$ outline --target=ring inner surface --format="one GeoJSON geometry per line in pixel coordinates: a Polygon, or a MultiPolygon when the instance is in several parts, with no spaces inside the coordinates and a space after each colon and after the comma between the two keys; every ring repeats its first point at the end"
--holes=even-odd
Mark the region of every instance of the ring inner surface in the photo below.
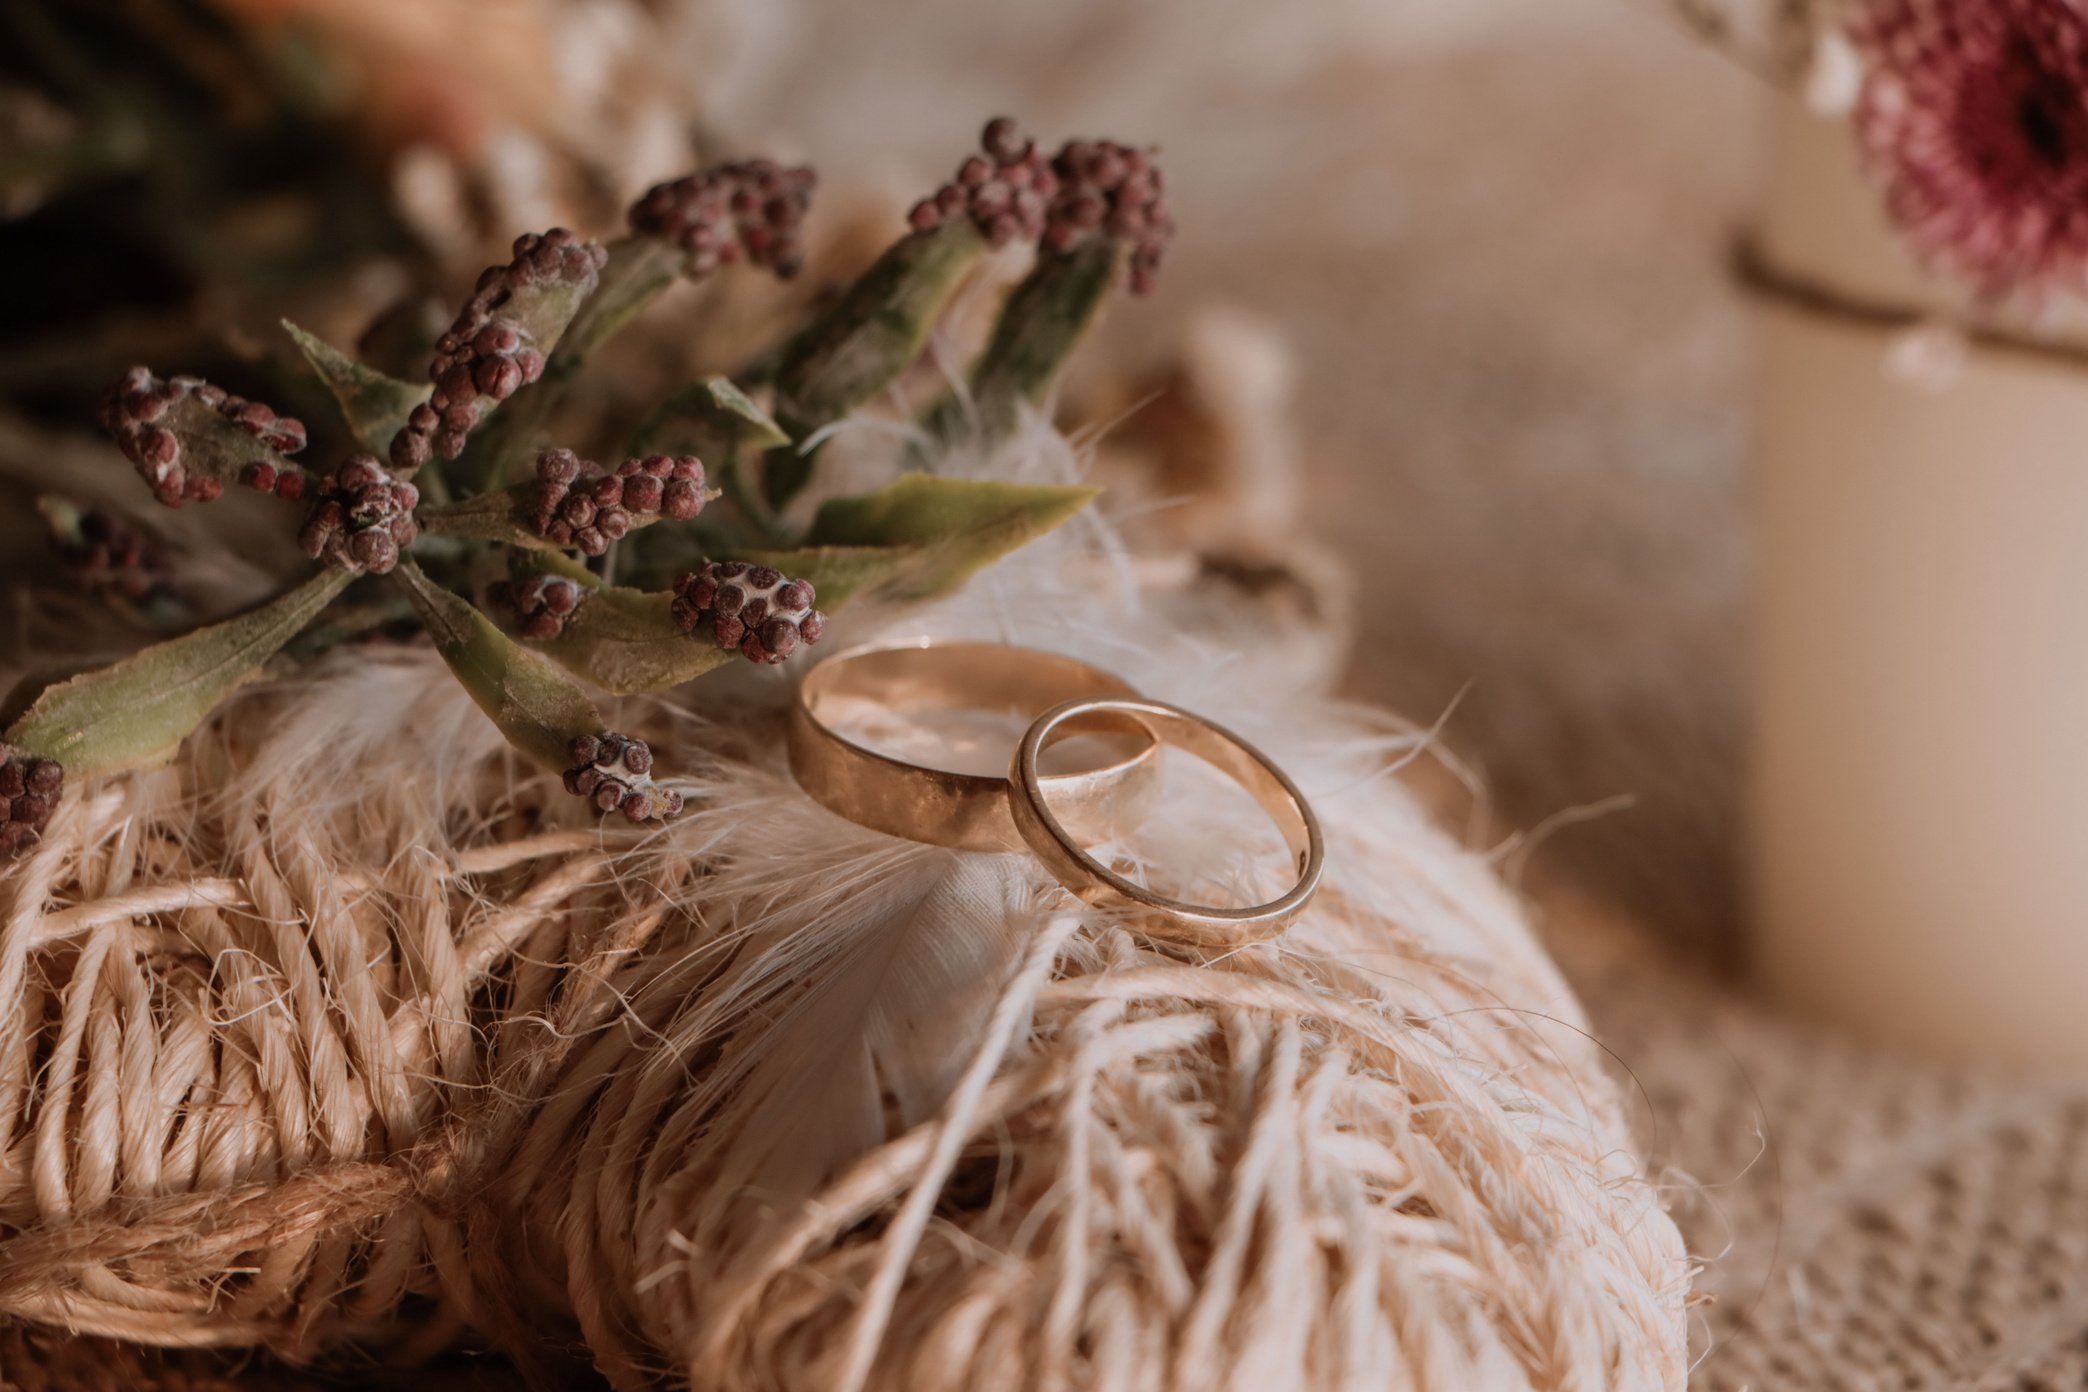
{"type": "MultiPolygon", "coordinates": [[[[1131,694],[1122,680],[1067,657],[993,644],[937,644],[873,650],[824,662],[808,674],[800,696],[810,716],[838,740],[880,758],[958,774],[998,779],[1006,774],[1008,754],[1037,714],[1068,699],[1131,694]]],[[[1154,753],[1154,734],[1135,719],[1099,713],[1092,718],[1067,723],[1038,762],[1045,777],[1099,772],[1126,767],[1154,753]]]]}
{"type": "MultiPolygon", "coordinates": [[[[1067,853],[1081,860],[1088,873],[1138,903],[1208,920],[1249,919],[1288,899],[1297,877],[1307,873],[1312,834],[1303,797],[1252,749],[1211,724],[1139,698],[1098,698],[1095,708],[1068,712],[1057,719],[1069,725],[1110,717],[1139,721],[1162,743],[1207,765],[1204,775],[1231,785],[1232,794],[1256,805],[1288,853],[1289,881],[1269,884],[1276,896],[1263,902],[1251,892],[1231,904],[1176,897],[1136,881],[1064,836],[1063,825],[1053,831],[1067,853]]],[[[1216,841],[1232,848],[1224,862],[1236,871],[1244,869],[1254,853],[1238,839],[1238,825],[1221,821],[1219,825],[1190,825],[1173,829],[1175,843],[1150,862],[1158,869],[1196,859],[1187,850],[1216,841]]],[[[1197,810],[1213,807],[1212,800],[1193,798],[1175,804],[1197,810]]],[[[1059,732],[1055,725],[1044,732],[1045,745],[1059,732]]],[[[1048,795],[1041,805],[1053,811],[1048,795]]]]}

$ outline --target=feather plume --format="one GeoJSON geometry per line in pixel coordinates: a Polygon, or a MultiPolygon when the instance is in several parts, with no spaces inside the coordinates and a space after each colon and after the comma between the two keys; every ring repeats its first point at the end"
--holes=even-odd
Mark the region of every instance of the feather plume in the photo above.
{"type": "MultiPolygon", "coordinates": [[[[714,1137],[722,1156],[717,1181],[730,1189],[750,1187],[771,1201],[792,1206],[872,1147],[936,1114],[972,1052],[971,1045],[1026,937],[1026,909],[1036,898],[1021,858],[908,847],[901,854],[863,857],[851,890],[781,929],[826,945],[825,958],[800,980],[779,983],[791,996],[758,1035],[736,1039],[703,1089],[717,1096],[732,1091],[744,1124],[714,1137]]],[[[749,945],[749,952],[771,957],[774,947],[749,945]]]]}

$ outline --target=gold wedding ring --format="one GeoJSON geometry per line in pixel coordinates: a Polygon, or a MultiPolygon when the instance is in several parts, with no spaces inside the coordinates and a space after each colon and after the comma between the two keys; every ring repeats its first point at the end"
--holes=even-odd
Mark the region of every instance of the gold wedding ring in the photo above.
{"type": "MultiPolygon", "coordinates": [[[[914,763],[872,749],[837,731],[831,718],[852,699],[906,715],[956,711],[1008,714],[1025,721],[1062,702],[1136,696],[1120,678],[1074,659],[1001,643],[923,642],[912,645],[859,647],[819,662],[801,681],[789,720],[788,751],[792,775],[815,801],[851,821],[894,836],[946,847],[982,851],[1021,851],[1026,846],[1012,819],[1009,784],[1002,776],[965,773],[914,763]]],[[[1158,769],[1158,742],[1142,725],[1106,718],[1054,725],[1067,734],[1106,733],[1113,757],[1093,767],[1045,773],[1038,768],[1043,742],[1029,764],[1035,783],[1057,811],[1061,833],[1076,844],[1102,841],[1138,822],[1149,807],[1158,769]]]]}
{"type": "Polygon", "coordinates": [[[1232,948],[1274,937],[1302,910],[1318,888],[1324,861],[1324,840],[1318,820],[1300,790],[1273,762],[1237,735],[1177,707],[1142,698],[1113,696],[1071,699],[1041,714],[1018,745],[1008,778],[1010,810],[1020,836],[1062,885],[1088,904],[1127,911],[1157,937],[1210,949],[1232,948]],[[1060,729],[1099,717],[1133,717],[1158,740],[1200,757],[1244,788],[1277,824],[1293,856],[1298,878],[1287,892],[1266,903],[1238,909],[1199,905],[1158,895],[1107,868],[1088,853],[1066,820],[1052,780],[1040,774],[1039,759],[1060,729]]]}

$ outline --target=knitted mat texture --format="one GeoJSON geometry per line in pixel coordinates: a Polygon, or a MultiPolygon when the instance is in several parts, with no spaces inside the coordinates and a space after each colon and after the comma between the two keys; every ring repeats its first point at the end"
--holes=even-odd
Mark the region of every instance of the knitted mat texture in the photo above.
{"type": "Polygon", "coordinates": [[[1670,1208],[1703,1266],[1692,1388],[1708,1392],[2047,1392],[2088,1387],[2088,1081],[2034,1081],[1898,1058],[1776,1014],[1676,963],[1622,921],[1571,902],[1557,906],[1546,934],[1587,1005],[1595,1030],[1629,1072],[1654,1164],[1667,1171],[1670,1208]]]}

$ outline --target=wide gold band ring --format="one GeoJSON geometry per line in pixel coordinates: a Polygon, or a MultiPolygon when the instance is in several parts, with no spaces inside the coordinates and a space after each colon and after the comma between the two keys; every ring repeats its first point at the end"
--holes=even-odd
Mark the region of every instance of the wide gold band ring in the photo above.
{"type": "Polygon", "coordinates": [[[1017,832],[1058,881],[1081,900],[1097,906],[1131,911],[1137,923],[1156,937],[1205,948],[1226,949],[1272,938],[1297,916],[1317,891],[1324,864],[1324,839],[1317,817],[1299,789],[1282,770],[1242,738],[1183,709],[1140,697],[1112,697],[1072,699],[1041,714],[1017,746],[1008,781],[1010,809],[1017,832]],[[1240,908],[1200,905],[1158,895],[1107,868],[1086,852],[1063,818],[1051,781],[1040,774],[1039,759],[1058,731],[1070,723],[1112,717],[1135,719],[1161,741],[1204,759],[1251,794],[1277,825],[1294,858],[1298,878],[1286,893],[1266,903],[1240,908]]]}
{"type": "MultiPolygon", "coordinates": [[[[1008,781],[1001,776],[963,773],[906,761],[865,746],[837,731],[831,717],[853,699],[899,714],[951,711],[1003,713],[1024,721],[1061,702],[1136,695],[1120,678],[1086,663],[1033,649],[990,643],[924,641],[910,645],[870,646],[842,652],[815,665],[800,683],[787,732],[790,767],[798,783],[815,801],[853,822],[902,838],[963,850],[1019,852],[1026,846],[1011,817],[1008,781]]],[[[1158,768],[1158,743],[1149,731],[1125,721],[1093,722],[1111,741],[1110,758],[1092,767],[1035,774],[1063,821],[1063,832],[1078,844],[1102,841],[1137,822],[1149,808],[1158,768]]],[[[1066,734],[1081,733],[1084,722],[1060,723],[1066,734]]]]}

